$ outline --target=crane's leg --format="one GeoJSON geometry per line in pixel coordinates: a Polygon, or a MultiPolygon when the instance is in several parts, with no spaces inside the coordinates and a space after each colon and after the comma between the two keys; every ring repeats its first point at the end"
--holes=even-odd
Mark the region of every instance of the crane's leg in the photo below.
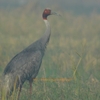
{"type": "Polygon", "coordinates": [[[31,79],[29,80],[30,88],[30,95],[32,95],[32,87],[33,79],[31,79]]]}
{"type": "Polygon", "coordinates": [[[19,100],[20,94],[22,87],[23,86],[19,86],[18,89],[18,93],[17,100],[19,100]]]}
{"type": "Polygon", "coordinates": [[[30,96],[29,100],[33,99],[31,98],[32,96],[32,87],[33,79],[30,79],[29,82],[30,87],[29,92],[30,92],[30,96]]]}

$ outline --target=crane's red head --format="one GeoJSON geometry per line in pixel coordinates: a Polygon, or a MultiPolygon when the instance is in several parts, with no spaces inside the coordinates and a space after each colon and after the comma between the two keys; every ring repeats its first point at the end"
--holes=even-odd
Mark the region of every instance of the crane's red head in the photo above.
{"type": "Polygon", "coordinates": [[[42,14],[43,19],[47,20],[47,18],[50,14],[51,16],[51,10],[47,8],[47,9],[44,10],[43,15],[42,14]]]}
{"type": "Polygon", "coordinates": [[[47,8],[48,9],[45,9],[42,16],[44,20],[47,20],[47,17],[50,15],[54,15],[61,16],[61,15],[55,12],[52,12],[51,9],[47,8]]]}

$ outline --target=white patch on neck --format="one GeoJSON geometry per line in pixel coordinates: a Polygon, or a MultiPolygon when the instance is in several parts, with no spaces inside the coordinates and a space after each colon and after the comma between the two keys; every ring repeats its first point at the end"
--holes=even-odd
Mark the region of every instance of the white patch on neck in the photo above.
{"type": "Polygon", "coordinates": [[[48,21],[46,20],[44,20],[44,21],[46,25],[46,27],[50,26],[48,21]]]}

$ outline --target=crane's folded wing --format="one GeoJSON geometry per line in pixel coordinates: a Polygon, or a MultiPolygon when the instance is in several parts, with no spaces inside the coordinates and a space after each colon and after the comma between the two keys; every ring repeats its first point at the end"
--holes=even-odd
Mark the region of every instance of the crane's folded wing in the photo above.
{"type": "Polygon", "coordinates": [[[8,64],[5,69],[4,72],[4,74],[10,73],[14,73],[17,72],[17,74],[20,73],[24,72],[27,73],[34,72],[35,70],[39,70],[40,64],[41,66],[42,58],[43,57],[40,51],[30,52],[26,51],[28,52],[22,52],[18,54],[13,58],[12,59],[8,64]]]}

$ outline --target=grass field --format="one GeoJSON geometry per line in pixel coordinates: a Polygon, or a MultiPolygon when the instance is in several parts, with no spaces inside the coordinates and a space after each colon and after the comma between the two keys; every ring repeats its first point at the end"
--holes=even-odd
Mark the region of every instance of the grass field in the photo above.
{"type": "MultiPolygon", "coordinates": [[[[67,13],[63,12],[63,17],[51,16],[48,19],[51,25],[52,35],[45,54],[39,73],[37,77],[38,80],[34,81],[33,88],[33,93],[31,97],[31,100],[81,100],[100,100],[100,14],[98,14],[94,12],[89,15],[73,15],[75,14],[69,12],[67,13]],[[71,78],[73,79],[67,82],[62,79],[66,78],[70,79],[71,78]],[[42,78],[47,79],[45,80],[39,80],[42,78]]],[[[32,43],[36,40],[40,38],[43,34],[45,30],[45,25],[43,21],[42,22],[41,14],[42,10],[37,13],[35,12],[37,11],[31,11],[31,10],[30,6],[26,6],[24,7],[15,9],[11,11],[7,11],[2,9],[0,11],[0,75],[2,75],[3,70],[12,57],[32,43]]],[[[21,94],[20,100],[29,100],[30,97],[28,89],[29,87],[28,82],[26,82],[23,87],[21,94]]],[[[10,99],[12,100],[16,100],[15,97],[14,99],[10,99]]]]}

